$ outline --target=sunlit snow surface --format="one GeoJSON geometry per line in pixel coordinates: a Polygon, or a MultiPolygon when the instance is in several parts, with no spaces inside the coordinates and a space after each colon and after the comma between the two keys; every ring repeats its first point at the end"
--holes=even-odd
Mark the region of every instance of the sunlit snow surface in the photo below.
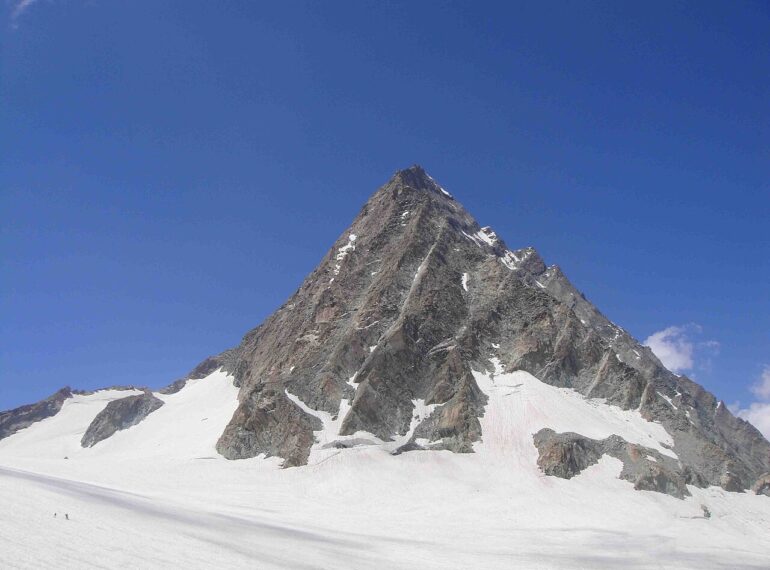
{"type": "MultiPolygon", "coordinates": [[[[481,422],[485,439],[475,446],[476,453],[463,455],[440,451],[388,454],[396,442],[383,442],[343,449],[313,449],[309,466],[282,470],[278,458],[228,461],[216,455],[215,443],[237,406],[237,391],[228,376],[221,372],[191,382],[176,395],[158,395],[166,404],[141,423],[85,450],[78,443],[89,422],[112,399],[127,396],[126,392],[105,391],[68,400],[60,413],[0,442],[0,568],[114,568],[527,568],[770,568],[770,498],[690,487],[693,496],[683,501],[657,493],[634,491],[631,484],[617,478],[621,464],[608,456],[570,481],[541,475],[531,435],[544,426],[600,438],[613,433],[662,451],[671,439],[660,425],[644,421],[637,412],[618,409],[542,383],[524,372],[475,376],[490,401],[481,422]],[[704,520],[701,505],[706,505],[713,516],[704,520]]],[[[342,418],[320,414],[324,427],[318,439],[333,440],[342,418]]],[[[434,410],[418,401],[418,419],[427,417],[434,410]]],[[[350,402],[344,401],[339,412],[346,412],[350,402]]]]}

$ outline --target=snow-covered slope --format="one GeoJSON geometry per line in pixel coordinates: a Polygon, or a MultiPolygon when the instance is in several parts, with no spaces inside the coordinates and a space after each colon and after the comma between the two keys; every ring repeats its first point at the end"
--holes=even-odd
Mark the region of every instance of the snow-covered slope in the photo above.
{"type": "Polygon", "coordinates": [[[217,371],[203,379],[188,381],[184,389],[174,394],[154,394],[165,404],[139,424],[124,431],[120,431],[92,448],[82,448],[80,440],[93,419],[110,401],[141,393],[136,390],[104,390],[86,395],[76,395],[66,401],[57,415],[37,423],[0,442],[0,461],[26,465],[30,462],[35,466],[51,464],[51,469],[66,457],[68,461],[90,465],[104,462],[137,460],[171,462],[217,457],[215,446],[218,437],[233,414],[237,405],[237,391],[227,373],[217,371]]]}
{"type": "MultiPolygon", "coordinates": [[[[345,448],[314,449],[308,466],[281,470],[279,458],[226,461],[213,451],[216,439],[237,406],[237,390],[223,371],[189,382],[179,393],[161,397],[166,404],[142,422],[86,450],[77,446],[90,421],[108,401],[127,393],[102,392],[69,400],[58,414],[0,442],[0,502],[4,507],[0,523],[0,563],[11,568],[165,567],[356,568],[620,568],[765,568],[770,566],[770,500],[766,497],[691,487],[692,496],[682,501],[660,493],[634,491],[630,483],[618,479],[620,461],[607,457],[569,481],[542,475],[531,435],[544,427],[601,438],[613,433],[668,454],[669,436],[660,424],[646,421],[640,415],[541,382],[526,372],[502,373],[474,376],[489,399],[482,420],[484,437],[471,455],[443,451],[415,452],[392,456],[393,441],[345,448]],[[704,519],[703,505],[712,516],[704,519]]],[[[320,436],[333,441],[340,426],[330,415],[320,436]]]]}

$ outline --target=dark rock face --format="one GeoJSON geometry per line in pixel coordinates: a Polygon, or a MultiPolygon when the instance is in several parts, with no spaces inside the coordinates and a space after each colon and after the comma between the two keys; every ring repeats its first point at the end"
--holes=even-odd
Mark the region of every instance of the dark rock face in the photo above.
{"type": "MultiPolygon", "coordinates": [[[[672,436],[689,484],[746,488],[770,468],[770,445],[752,425],[736,417],[700,386],[665,369],[652,352],[603,316],[568,280],[557,266],[547,267],[533,248],[511,251],[490,228],[483,228],[420,167],[400,171],[370,198],[352,224],[290,299],[228,354],[228,367],[240,389],[238,410],[218,442],[218,451],[228,458],[278,455],[290,466],[305,463],[318,421],[288,399],[286,390],[313,409],[336,415],[342,399],[354,399],[342,425],[342,436],[365,431],[386,441],[408,432],[416,399],[438,407],[417,426],[410,444],[400,450],[421,449],[413,440],[427,437],[431,448],[470,453],[473,442],[483,438],[478,418],[483,415],[486,401],[470,370],[491,371],[489,355],[496,354],[507,371],[526,370],[546,383],[575,390],[588,397],[599,397],[625,409],[639,409],[644,418],[660,422],[672,436]]],[[[634,479],[639,488],[667,488],[673,473],[650,464],[634,479]]],[[[558,451],[565,454],[564,475],[592,458],[591,450],[578,447],[558,451]]]]}
{"type": "Polygon", "coordinates": [[[117,431],[124,430],[141,422],[150,414],[163,406],[163,402],[149,392],[144,392],[143,394],[130,396],[109,402],[105,408],[95,417],[82,438],[81,443],[83,448],[91,447],[115,434],[117,431]]]}
{"type": "Polygon", "coordinates": [[[548,475],[569,479],[581,472],[587,467],[598,462],[601,457],[606,454],[620,460],[623,464],[620,477],[634,484],[635,489],[660,492],[679,498],[691,495],[686,487],[688,480],[687,474],[677,461],[652,449],[629,443],[622,438],[614,435],[602,440],[597,440],[573,433],[556,434],[553,430],[546,428],[533,435],[534,443],[539,452],[538,466],[548,475]]]}
{"type": "Polygon", "coordinates": [[[229,438],[227,447],[220,446],[220,453],[228,459],[238,459],[252,457],[259,453],[263,453],[267,456],[278,456],[284,458],[284,466],[288,467],[306,464],[314,438],[313,431],[321,429],[322,425],[320,420],[304,412],[289,399],[279,383],[259,384],[255,390],[249,392],[247,398],[243,399],[225,433],[229,438]]]}
{"type": "Polygon", "coordinates": [[[72,397],[72,390],[68,387],[64,387],[51,396],[37,403],[23,406],[9,411],[0,412],[0,440],[1,440],[37,422],[55,415],[60,411],[65,400],[72,397]]]}

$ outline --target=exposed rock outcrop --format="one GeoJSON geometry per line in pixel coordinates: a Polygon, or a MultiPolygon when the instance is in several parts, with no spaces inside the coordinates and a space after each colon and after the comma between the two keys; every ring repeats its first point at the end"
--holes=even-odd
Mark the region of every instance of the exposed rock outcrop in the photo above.
{"type": "Polygon", "coordinates": [[[630,443],[618,436],[614,435],[602,440],[591,439],[576,433],[563,433],[559,434],[545,427],[533,436],[534,443],[539,452],[538,465],[545,474],[567,479],[571,478],[597,462],[605,454],[620,460],[624,464],[619,477],[632,483],[635,489],[659,492],[680,498],[691,495],[686,487],[688,480],[688,473],[675,460],[653,449],[630,443]]]}
{"type": "Polygon", "coordinates": [[[92,421],[81,440],[81,444],[83,448],[91,447],[113,435],[118,431],[127,429],[138,424],[153,412],[163,406],[163,402],[148,391],[144,393],[111,401],[92,421]]]}
{"type": "Polygon", "coordinates": [[[65,387],[55,393],[49,397],[36,403],[22,406],[18,408],[0,413],[0,440],[1,440],[37,422],[55,415],[60,411],[65,400],[72,397],[73,392],[69,387],[65,387]]]}
{"type": "Polygon", "coordinates": [[[321,429],[322,425],[320,420],[306,413],[289,399],[279,383],[259,384],[255,389],[249,392],[247,399],[241,399],[240,405],[223,436],[229,441],[227,446],[220,445],[220,453],[229,459],[241,459],[263,454],[268,457],[277,456],[284,458],[284,467],[290,467],[306,464],[310,449],[315,441],[313,431],[321,429]]]}

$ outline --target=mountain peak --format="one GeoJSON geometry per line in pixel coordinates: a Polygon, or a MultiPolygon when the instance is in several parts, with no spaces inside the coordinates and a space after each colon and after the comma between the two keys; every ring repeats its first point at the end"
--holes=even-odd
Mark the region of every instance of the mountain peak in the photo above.
{"type": "MultiPolygon", "coordinates": [[[[757,484],[764,490],[763,475],[770,472],[770,445],[753,426],[736,418],[710,394],[689,379],[672,374],[641,344],[599,312],[556,266],[548,268],[533,248],[510,250],[496,231],[480,224],[422,168],[418,165],[399,171],[374,194],[291,298],[231,350],[207,359],[191,373],[162,392],[169,407],[153,416],[158,422],[173,407],[176,396],[223,389],[217,382],[231,382],[239,389],[216,431],[218,453],[228,459],[281,457],[283,467],[320,464],[350,448],[374,447],[395,455],[419,450],[515,456],[518,451],[538,447],[537,466],[547,475],[569,478],[608,455],[624,464],[621,476],[639,489],[664,492],[681,499],[689,494],[688,486],[744,490],[757,484]],[[528,414],[530,398],[541,398],[544,414],[528,414]],[[592,420],[572,421],[596,408],[604,411],[592,420]],[[531,422],[513,425],[508,418],[531,422]]],[[[160,408],[154,399],[135,390],[101,416],[93,416],[91,433],[109,440],[115,426],[132,426],[160,408]]],[[[0,440],[60,412],[68,391],[50,400],[0,414],[0,440]]],[[[532,458],[528,450],[515,464],[520,467],[532,458]]],[[[85,451],[94,438],[80,439],[85,451]]],[[[78,402],[90,396],[77,392],[78,402]]],[[[94,394],[96,406],[104,395],[94,394]]]]}
{"type": "Polygon", "coordinates": [[[418,164],[415,164],[410,167],[396,172],[391,181],[399,183],[417,190],[426,190],[441,194],[453,200],[453,197],[440,185],[418,164]]]}

